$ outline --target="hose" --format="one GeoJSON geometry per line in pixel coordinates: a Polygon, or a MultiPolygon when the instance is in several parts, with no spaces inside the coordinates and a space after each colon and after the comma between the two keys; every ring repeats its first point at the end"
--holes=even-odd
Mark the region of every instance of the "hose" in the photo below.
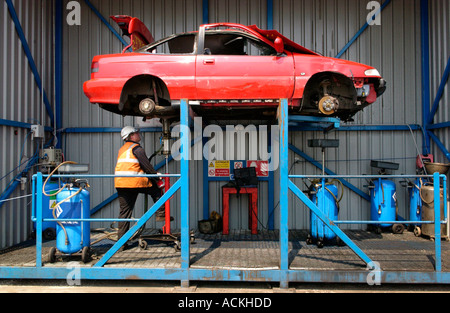
{"type": "Polygon", "coordinates": [[[154,152],[149,158],[149,162],[151,162],[153,158],[161,152],[164,146],[162,144],[160,148],[160,149],[154,152]]]}
{"type": "Polygon", "coordinates": [[[434,195],[431,200],[432,201],[426,201],[423,196],[422,193],[423,188],[422,188],[423,186],[427,186],[427,183],[424,183],[421,187],[419,190],[419,194],[422,201],[427,204],[429,205],[434,202],[434,195]]]}
{"type": "Polygon", "coordinates": [[[57,166],[50,174],[45,181],[43,185],[42,191],[44,195],[49,197],[51,196],[55,196],[60,193],[63,189],[69,185],[70,184],[66,184],[58,190],[59,191],[50,195],[45,192],[45,188],[46,184],[51,177],[60,167],[66,164],[78,164],[78,163],[71,161],[65,161],[57,166]]]}
{"type": "MultiPolygon", "coordinates": [[[[335,200],[338,212],[340,211],[340,207],[339,203],[340,203],[343,197],[344,189],[343,183],[340,180],[336,179],[332,179],[329,183],[325,183],[324,189],[328,191],[332,196],[334,199],[335,200]],[[341,194],[338,200],[338,198],[337,198],[331,190],[326,187],[326,185],[330,185],[334,183],[334,182],[338,182],[341,187],[341,194]]],[[[322,185],[318,183],[321,181],[318,179],[312,181],[312,186],[316,186],[315,185],[319,187],[322,185]]]]}
{"type": "MultiPolygon", "coordinates": [[[[45,187],[48,181],[61,166],[68,164],[78,164],[78,163],[71,161],[65,161],[58,165],[50,174],[45,181],[42,188],[42,192],[45,196],[49,197],[51,196],[55,196],[65,189],[65,188],[69,186],[71,184],[64,184],[64,186],[60,188],[57,192],[50,195],[45,192],[45,187]]],[[[65,202],[78,195],[84,189],[80,187],[78,191],[72,195],[71,195],[58,203],[52,208],[52,214],[55,220],[56,219],[57,219],[55,212],[55,211],[59,206],[61,204],[65,202]]],[[[62,228],[65,235],[65,243],[66,247],[69,244],[67,232],[65,228],[61,222],[57,221],[57,224],[62,228]]]]}
{"type": "MultiPolygon", "coordinates": [[[[56,219],[57,219],[55,212],[55,211],[60,205],[61,204],[65,202],[78,195],[84,189],[80,188],[79,189],[79,190],[72,195],[57,203],[52,210],[52,214],[55,220],[56,219]]],[[[61,222],[57,221],[58,225],[63,229],[65,236],[65,245],[67,246],[69,244],[67,232],[65,228],[61,222]]],[[[67,183],[65,186],[68,185],[67,183]]],[[[63,189],[62,187],[61,191],[63,189]]]]}
{"type": "MultiPolygon", "coordinates": [[[[107,239],[118,242],[116,241],[118,241],[117,235],[118,237],[118,228],[113,227],[113,225],[117,222],[113,222],[110,226],[110,227],[113,231],[111,232],[103,230],[97,229],[92,230],[92,232],[103,233],[105,234],[101,237],[90,243],[93,245],[105,239],[107,239]]],[[[131,241],[136,239],[140,237],[144,230],[146,225],[145,224],[140,228],[138,229],[130,239],[131,241]]]]}

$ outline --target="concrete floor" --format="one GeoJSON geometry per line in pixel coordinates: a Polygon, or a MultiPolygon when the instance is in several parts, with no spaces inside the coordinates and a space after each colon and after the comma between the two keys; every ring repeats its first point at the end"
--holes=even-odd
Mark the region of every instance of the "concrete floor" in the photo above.
{"type": "Polygon", "coordinates": [[[379,286],[371,286],[363,284],[346,284],[290,283],[289,289],[285,290],[281,290],[277,284],[264,283],[220,282],[193,282],[189,288],[185,289],[180,287],[179,282],[168,281],[82,281],[80,286],[69,286],[65,280],[0,280],[0,293],[87,293],[152,293],[173,294],[184,293],[207,294],[249,294],[253,293],[262,294],[293,293],[378,293],[450,293],[450,285],[422,285],[386,284],[379,286]]]}
{"type": "MultiPolygon", "coordinates": [[[[69,286],[65,280],[0,280],[0,293],[116,293],[162,293],[166,294],[187,293],[325,293],[373,293],[414,292],[450,292],[450,285],[401,285],[397,284],[374,286],[363,284],[321,284],[289,283],[289,290],[280,290],[278,283],[236,282],[214,282],[192,281],[189,288],[181,289],[179,281],[111,281],[91,280],[81,281],[79,286],[69,286]]],[[[277,268],[279,260],[279,241],[277,232],[260,231],[257,235],[251,235],[248,230],[230,232],[227,236],[221,234],[205,235],[196,232],[196,243],[191,245],[191,268],[245,268],[258,269],[277,268]]],[[[416,237],[409,231],[401,235],[395,235],[389,232],[378,235],[367,231],[346,231],[348,236],[375,261],[379,261],[384,270],[404,271],[434,271],[434,242],[426,238],[416,237]]],[[[326,245],[321,250],[315,245],[307,245],[305,241],[308,232],[291,230],[289,244],[290,269],[335,270],[348,270],[365,268],[365,264],[346,246],[326,245]]],[[[150,242],[146,250],[139,249],[137,241],[131,244],[131,249],[115,254],[105,266],[112,267],[176,268],[180,266],[180,252],[176,252],[171,244],[150,242]]],[[[0,266],[34,266],[36,251],[33,243],[0,254],[0,266]]],[[[92,246],[97,255],[91,263],[81,264],[79,256],[65,257],[52,264],[46,262],[48,250],[55,245],[54,241],[44,242],[43,253],[44,266],[67,266],[67,262],[79,261],[81,266],[92,266],[115,242],[108,239],[99,242],[92,246]]],[[[442,240],[442,257],[443,271],[450,271],[450,243],[442,240]]],[[[92,241],[100,235],[96,234],[91,237],[92,241]]]]}

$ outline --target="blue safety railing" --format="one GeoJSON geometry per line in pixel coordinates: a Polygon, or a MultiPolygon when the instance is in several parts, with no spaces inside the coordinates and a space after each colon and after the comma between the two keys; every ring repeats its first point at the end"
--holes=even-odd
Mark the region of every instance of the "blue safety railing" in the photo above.
{"type": "MultiPolygon", "coordinates": [[[[279,234],[280,260],[278,269],[260,269],[256,270],[232,268],[223,269],[190,267],[189,190],[189,149],[190,145],[188,133],[188,100],[182,100],[180,110],[181,125],[186,129],[182,129],[181,142],[181,158],[180,175],[162,175],[179,179],[140,219],[121,220],[136,222],[124,236],[93,265],[80,268],[81,279],[121,279],[180,280],[183,287],[189,286],[189,280],[257,281],[267,281],[280,282],[280,288],[287,288],[290,281],[303,282],[366,282],[372,261],[338,226],[339,224],[376,223],[372,221],[333,221],[323,214],[307,195],[300,190],[291,179],[317,177],[323,179],[335,178],[346,179],[377,178],[381,176],[359,175],[333,175],[325,176],[289,175],[288,154],[289,150],[288,133],[289,124],[287,99],[281,99],[279,108],[280,152],[279,180],[280,186],[280,213],[279,234]],[[350,271],[305,270],[291,269],[289,265],[289,242],[288,237],[289,225],[289,190],[293,192],[305,205],[369,266],[365,269],[350,271]],[[180,213],[181,217],[181,266],[176,268],[117,268],[104,266],[108,260],[139,228],[143,226],[162,204],[168,200],[179,188],[181,193],[180,213]]],[[[447,177],[436,173],[431,176],[385,175],[381,178],[430,177],[434,185],[434,198],[435,212],[434,221],[420,221],[421,224],[435,224],[435,272],[421,272],[404,270],[384,272],[379,268],[383,283],[450,283],[450,273],[442,271],[440,224],[448,220],[445,212],[443,221],[440,215],[440,192],[442,183],[445,200],[447,196],[447,177]]],[[[62,267],[42,266],[42,225],[44,221],[55,221],[43,218],[43,195],[42,191],[44,175],[38,172],[33,178],[33,219],[36,223],[36,267],[0,267],[0,278],[65,278],[71,269],[62,267]]],[[[113,178],[117,175],[56,175],[53,177],[88,178],[113,178]]],[[[58,221],[79,221],[104,222],[118,221],[122,219],[58,219],[58,221]]],[[[401,221],[403,225],[412,221],[401,221]]]]}
{"type": "MultiPolygon", "coordinates": [[[[292,118],[289,114],[288,99],[280,99],[280,105],[278,111],[278,122],[280,134],[279,138],[280,146],[280,173],[279,177],[280,189],[280,284],[281,288],[287,288],[291,272],[289,268],[289,246],[288,242],[289,232],[288,222],[289,218],[289,191],[293,192],[309,209],[313,213],[341,239],[356,255],[368,265],[368,269],[381,270],[374,267],[375,263],[337,226],[338,224],[351,223],[377,223],[370,221],[332,221],[312,202],[310,198],[297,187],[291,180],[294,178],[308,178],[308,176],[302,175],[289,175],[289,124],[292,118]]],[[[447,220],[441,221],[440,212],[440,181],[442,178],[443,182],[445,196],[444,201],[446,201],[446,176],[436,173],[432,176],[434,185],[434,194],[435,216],[434,221],[426,221],[426,223],[434,223],[435,227],[435,273],[426,278],[425,275],[415,275],[411,274],[407,281],[431,281],[448,282],[449,277],[442,270],[441,245],[441,234],[440,225],[447,220]]],[[[380,176],[334,175],[327,176],[314,176],[322,179],[331,178],[364,178],[368,179],[380,176]]],[[[383,174],[383,178],[396,177],[408,177],[404,175],[391,176],[383,174]]],[[[388,281],[391,275],[385,275],[383,280],[388,281]]],[[[399,272],[397,279],[400,279],[401,274],[399,272]]],[[[405,224],[411,221],[401,221],[405,224]]]]}
{"type": "Polygon", "coordinates": [[[434,220],[430,221],[404,220],[385,221],[359,220],[331,220],[324,214],[320,210],[309,198],[306,194],[302,191],[291,181],[289,181],[289,187],[294,194],[300,198],[310,210],[316,214],[325,224],[333,230],[338,237],[342,240],[364,261],[368,264],[373,264],[372,260],[353,243],[342,230],[335,225],[344,224],[369,224],[373,225],[382,224],[434,224],[435,248],[435,269],[438,273],[442,271],[441,238],[441,229],[440,225],[448,222],[446,201],[447,197],[447,176],[436,173],[433,175],[417,175],[413,176],[409,175],[287,175],[291,179],[321,179],[323,187],[327,179],[400,179],[417,178],[428,179],[433,182],[434,190],[434,220]],[[440,213],[441,202],[440,204],[440,190],[443,189],[444,209],[443,220],[440,213]],[[439,183],[442,179],[442,184],[439,183]]]}
{"type": "MultiPolygon", "coordinates": [[[[50,222],[54,221],[65,222],[85,221],[96,222],[127,221],[137,222],[134,226],[130,227],[129,231],[120,238],[113,246],[94,266],[94,268],[102,267],[119,249],[125,243],[129,240],[134,233],[144,225],[157,210],[161,206],[172,197],[175,192],[179,190],[182,199],[181,204],[181,268],[180,279],[183,285],[188,285],[188,277],[186,272],[189,267],[189,253],[190,245],[189,222],[189,152],[190,154],[188,101],[182,98],[180,105],[180,174],[148,175],[139,175],[139,177],[174,177],[178,179],[160,199],[154,203],[144,215],[139,219],[107,219],[103,218],[75,219],[51,219],[43,218],[43,178],[50,176],[38,173],[32,177],[32,192],[33,196],[32,207],[32,218],[36,225],[36,269],[42,269],[42,228],[43,222],[50,222]]],[[[54,178],[80,178],[84,179],[97,178],[132,177],[137,176],[123,175],[93,175],[84,174],[80,175],[53,175],[54,178]]],[[[15,269],[6,269],[10,275],[15,269]]],[[[2,268],[0,268],[0,278],[2,273],[2,268]]],[[[35,272],[30,274],[37,275],[35,272]]]]}
{"type": "MultiPolygon", "coordinates": [[[[32,221],[36,223],[36,267],[42,267],[42,224],[45,222],[137,222],[123,237],[119,239],[115,245],[103,256],[101,260],[94,265],[95,267],[103,266],[134,233],[147,222],[150,217],[168,200],[172,197],[175,192],[181,187],[181,179],[174,183],[170,188],[158,201],[154,203],[140,219],[101,218],[61,218],[56,219],[52,218],[43,218],[43,209],[42,205],[43,189],[43,180],[49,176],[38,173],[32,177],[32,193],[33,197],[32,206],[32,221]]],[[[137,177],[130,175],[110,175],[52,175],[53,178],[69,178],[73,179],[80,178],[85,179],[96,178],[137,177]]],[[[171,177],[180,178],[181,174],[164,174],[160,175],[139,175],[139,177],[157,178],[164,177],[171,177]]]]}

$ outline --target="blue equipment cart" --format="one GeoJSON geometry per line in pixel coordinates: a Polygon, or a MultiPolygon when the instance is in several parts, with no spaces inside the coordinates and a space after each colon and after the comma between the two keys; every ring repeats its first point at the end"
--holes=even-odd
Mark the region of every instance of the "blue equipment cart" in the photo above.
{"type": "MultiPolygon", "coordinates": [[[[331,220],[337,220],[338,218],[339,205],[338,194],[338,188],[324,178],[319,182],[313,182],[309,188],[309,194],[311,199],[320,210],[331,220]]],[[[306,244],[312,244],[315,240],[318,247],[322,248],[324,244],[324,241],[331,241],[336,239],[338,244],[343,244],[339,237],[337,237],[335,233],[318,218],[317,215],[312,212],[310,214],[310,223],[311,231],[306,240],[306,244]]],[[[308,140],[308,147],[318,147],[322,149],[322,176],[325,176],[325,148],[339,148],[339,140],[327,139],[314,139],[312,140],[308,140]]]]}
{"type": "MultiPolygon", "coordinates": [[[[72,255],[81,253],[82,261],[86,264],[90,259],[90,222],[86,221],[62,221],[57,223],[56,232],[56,246],[51,249],[49,253],[48,259],[51,263],[55,262],[57,253],[65,255],[72,255]]],[[[55,214],[57,219],[90,219],[90,193],[84,187],[71,185],[57,194],[56,200],[58,204],[57,205],[55,214]]]]}
{"type": "MultiPolygon", "coordinates": [[[[310,191],[310,197],[314,204],[331,220],[337,220],[339,211],[338,188],[333,184],[326,182],[324,187],[320,184],[313,185],[310,191]]],[[[318,247],[322,248],[325,242],[329,242],[336,240],[338,244],[342,243],[335,233],[318,218],[317,215],[312,212],[310,214],[310,223],[311,231],[306,240],[307,244],[312,244],[315,240],[318,247]]]]}
{"type": "MultiPolygon", "coordinates": [[[[380,234],[383,229],[391,227],[393,233],[400,234],[404,232],[404,225],[400,223],[381,223],[384,222],[388,222],[397,221],[397,210],[396,187],[396,183],[388,179],[381,178],[377,178],[372,180],[369,186],[371,203],[370,214],[371,221],[378,222],[382,222],[370,226],[376,233],[380,234]]],[[[386,174],[385,169],[396,170],[399,168],[399,164],[395,163],[379,161],[375,161],[371,160],[371,167],[380,168],[379,174],[382,175],[386,174]]]]}

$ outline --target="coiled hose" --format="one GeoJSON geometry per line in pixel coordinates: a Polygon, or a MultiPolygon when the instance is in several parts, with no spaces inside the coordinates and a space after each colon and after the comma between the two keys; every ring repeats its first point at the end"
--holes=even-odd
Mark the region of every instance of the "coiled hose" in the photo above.
{"type": "MultiPolygon", "coordinates": [[[[334,199],[336,203],[338,212],[340,211],[340,207],[339,204],[341,201],[343,197],[344,191],[343,193],[344,189],[343,183],[339,180],[337,179],[333,179],[326,183],[325,184],[324,188],[331,194],[334,199]],[[341,194],[339,198],[339,200],[330,189],[326,187],[326,185],[330,185],[335,183],[336,182],[340,185],[341,189],[341,194]]],[[[321,180],[317,179],[312,181],[312,185],[310,186],[315,186],[320,187],[321,185],[321,180]]]]}
{"type": "MultiPolygon", "coordinates": [[[[50,174],[45,181],[43,185],[42,192],[45,196],[49,197],[51,196],[55,196],[58,194],[68,186],[71,184],[64,184],[64,186],[60,188],[57,192],[50,195],[45,192],[45,188],[46,184],[54,173],[62,166],[68,164],[78,164],[78,163],[71,161],[67,161],[58,165],[50,174]]],[[[55,212],[58,207],[63,203],[78,195],[84,189],[80,187],[78,191],[61,201],[56,204],[52,209],[52,214],[55,220],[56,219],[57,219],[55,212]]],[[[63,229],[65,236],[65,245],[69,244],[67,232],[65,228],[61,222],[57,221],[57,224],[63,229]]],[[[86,186],[89,187],[89,185],[86,186]]]]}

